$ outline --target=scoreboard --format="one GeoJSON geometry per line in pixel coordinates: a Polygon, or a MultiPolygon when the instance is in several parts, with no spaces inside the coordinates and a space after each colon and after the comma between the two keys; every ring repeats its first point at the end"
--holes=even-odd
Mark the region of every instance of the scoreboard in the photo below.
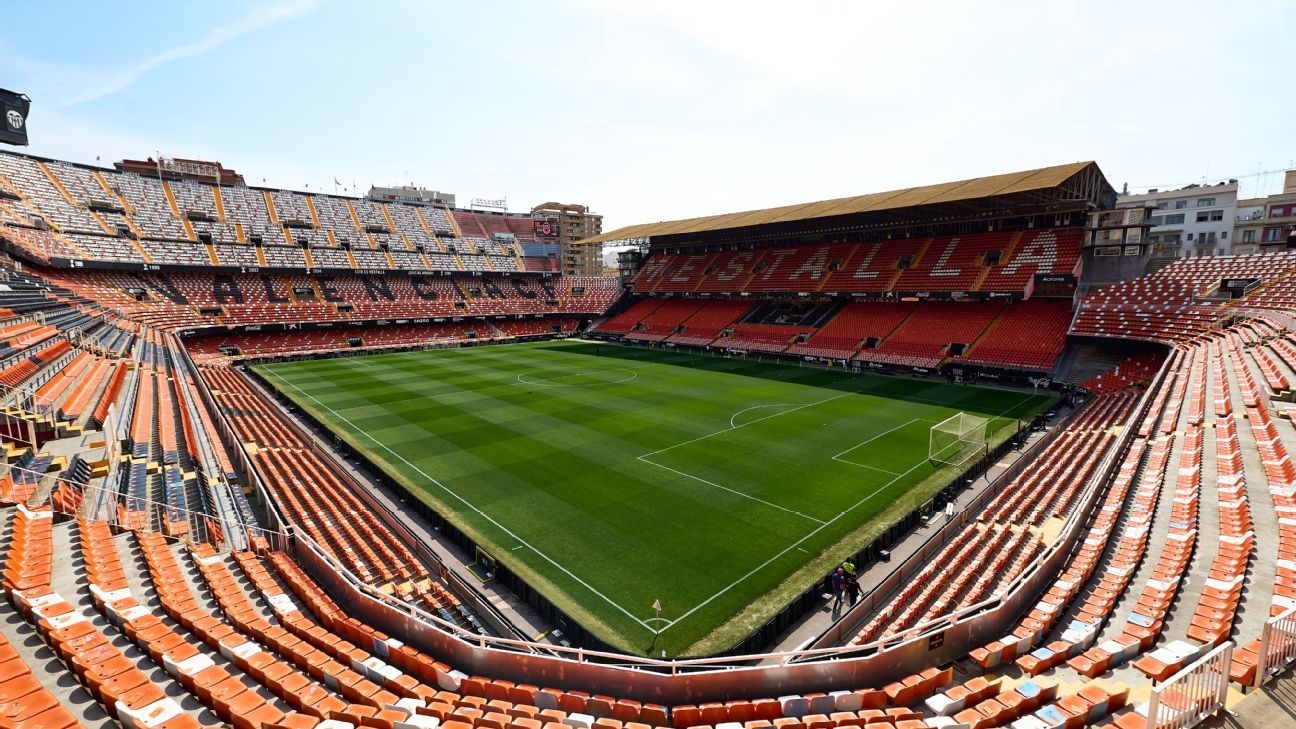
{"type": "Polygon", "coordinates": [[[536,238],[541,238],[550,239],[559,237],[559,222],[557,218],[533,218],[533,233],[536,238]]]}

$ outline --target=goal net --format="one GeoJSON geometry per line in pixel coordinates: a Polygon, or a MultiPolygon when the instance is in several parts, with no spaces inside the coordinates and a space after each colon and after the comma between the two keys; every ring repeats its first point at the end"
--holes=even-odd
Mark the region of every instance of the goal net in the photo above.
{"type": "Polygon", "coordinates": [[[929,459],[935,463],[960,465],[975,457],[982,455],[986,449],[986,431],[988,419],[974,416],[961,412],[931,427],[929,439],[929,459]]]}

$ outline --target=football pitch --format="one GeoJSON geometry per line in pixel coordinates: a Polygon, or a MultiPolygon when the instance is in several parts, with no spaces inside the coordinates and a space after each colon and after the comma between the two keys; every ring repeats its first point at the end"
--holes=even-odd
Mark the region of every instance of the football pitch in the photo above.
{"type": "Polygon", "coordinates": [[[1052,405],[1053,396],[784,364],[569,340],[290,362],[256,367],[268,381],[409,488],[561,608],[608,642],[630,651],[690,655],[721,651],[759,626],[791,598],[945,485],[955,470],[928,461],[929,428],[960,411],[989,418],[992,441],[1008,437],[1018,417],[1028,417],[1052,405]]]}

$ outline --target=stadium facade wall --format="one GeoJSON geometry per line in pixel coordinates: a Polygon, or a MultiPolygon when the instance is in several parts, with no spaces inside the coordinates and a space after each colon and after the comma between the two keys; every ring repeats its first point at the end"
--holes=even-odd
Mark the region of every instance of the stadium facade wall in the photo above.
{"type": "Polygon", "coordinates": [[[1083,284],[1107,284],[1130,280],[1143,275],[1151,258],[1146,246],[1139,246],[1142,253],[1134,255],[1095,255],[1095,248],[1086,248],[1083,254],[1083,284]]]}

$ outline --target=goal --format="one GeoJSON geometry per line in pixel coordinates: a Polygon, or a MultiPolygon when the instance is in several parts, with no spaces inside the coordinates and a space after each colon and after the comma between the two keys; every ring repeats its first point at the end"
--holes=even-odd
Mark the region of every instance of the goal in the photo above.
{"type": "Polygon", "coordinates": [[[969,460],[986,452],[986,432],[988,419],[974,416],[961,412],[931,427],[929,438],[929,460],[941,464],[962,465],[969,460]]]}

